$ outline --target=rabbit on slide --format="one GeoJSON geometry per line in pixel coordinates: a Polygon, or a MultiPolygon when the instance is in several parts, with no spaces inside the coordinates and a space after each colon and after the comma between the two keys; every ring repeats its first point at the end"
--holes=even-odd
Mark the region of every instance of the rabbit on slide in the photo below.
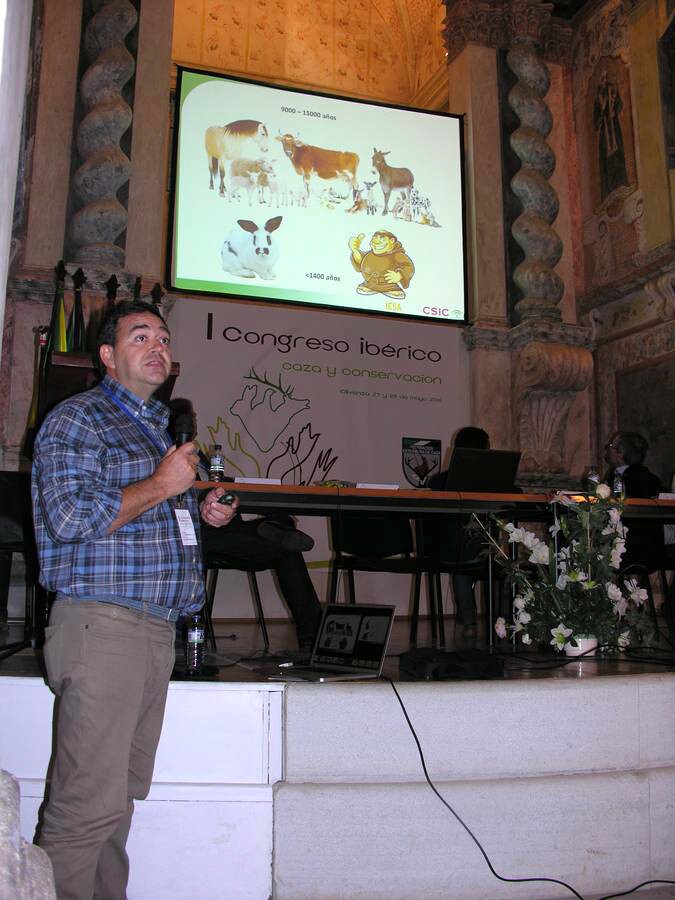
{"type": "Polygon", "coordinates": [[[273,270],[279,256],[279,247],[271,234],[280,226],[283,216],[277,216],[268,220],[262,229],[251,220],[237,220],[238,228],[233,228],[226,237],[221,250],[222,267],[224,271],[247,278],[259,277],[266,280],[270,280],[276,277],[273,270]]]}

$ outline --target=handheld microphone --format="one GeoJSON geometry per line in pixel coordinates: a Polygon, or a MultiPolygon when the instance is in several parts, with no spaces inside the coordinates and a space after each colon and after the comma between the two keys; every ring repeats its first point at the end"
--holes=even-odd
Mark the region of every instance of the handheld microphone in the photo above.
{"type": "Polygon", "coordinates": [[[176,418],[174,423],[175,447],[179,447],[193,439],[194,431],[194,425],[193,416],[189,413],[180,413],[176,418]]]}
{"type": "MultiPolygon", "coordinates": [[[[180,447],[186,443],[192,441],[194,434],[194,419],[192,414],[184,412],[177,415],[174,422],[174,429],[175,443],[176,447],[180,447]]],[[[183,493],[177,496],[177,502],[180,507],[183,504],[185,499],[185,494],[183,493]]]]}

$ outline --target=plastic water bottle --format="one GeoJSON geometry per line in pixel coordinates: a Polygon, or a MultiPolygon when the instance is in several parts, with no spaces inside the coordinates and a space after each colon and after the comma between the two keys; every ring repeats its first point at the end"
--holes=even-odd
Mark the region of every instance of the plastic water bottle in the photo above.
{"type": "Polygon", "coordinates": [[[600,482],[600,477],[598,469],[594,466],[589,466],[585,474],[585,488],[587,493],[594,494],[600,482]]]}
{"type": "Polygon", "coordinates": [[[618,498],[623,498],[625,489],[624,485],[624,481],[620,473],[615,473],[612,484],[612,491],[614,496],[618,498]]]}
{"type": "Polygon", "coordinates": [[[211,448],[210,453],[209,476],[210,481],[220,482],[224,480],[224,457],[222,451],[222,446],[218,444],[214,444],[211,448]]]}
{"type": "Polygon", "coordinates": [[[189,673],[197,673],[202,669],[204,660],[205,638],[205,630],[201,615],[198,612],[192,615],[191,620],[188,626],[186,642],[186,668],[189,673]]]}

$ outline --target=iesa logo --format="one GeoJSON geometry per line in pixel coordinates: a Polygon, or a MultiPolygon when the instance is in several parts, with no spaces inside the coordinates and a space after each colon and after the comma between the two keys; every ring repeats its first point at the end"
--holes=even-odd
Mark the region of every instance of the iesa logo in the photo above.
{"type": "Polygon", "coordinates": [[[462,314],[460,310],[452,310],[446,307],[424,306],[423,311],[424,315],[436,317],[443,317],[457,319],[462,319],[462,314]]]}

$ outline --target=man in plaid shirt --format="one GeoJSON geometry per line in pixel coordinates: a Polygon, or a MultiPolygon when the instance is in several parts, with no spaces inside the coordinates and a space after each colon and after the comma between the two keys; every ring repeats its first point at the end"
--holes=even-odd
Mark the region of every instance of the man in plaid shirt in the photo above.
{"type": "Polygon", "coordinates": [[[174,623],[180,615],[199,610],[203,603],[203,582],[198,531],[199,518],[218,528],[232,519],[237,507],[217,504],[223,488],[210,491],[198,506],[193,488],[197,457],[192,441],[177,448],[166,433],[168,410],[151,396],[171,373],[170,335],[165,322],[153,305],[138,302],[117,304],[104,320],[98,339],[99,357],[106,374],[101,384],[62,403],[47,417],[36,440],[33,473],[33,509],[43,585],[56,594],[46,634],[44,655],[50,686],[59,699],[54,766],[40,840],[53,865],[59,899],[125,898],[129,867],[125,847],[135,801],[148,794],[174,657],[174,623]]]}

